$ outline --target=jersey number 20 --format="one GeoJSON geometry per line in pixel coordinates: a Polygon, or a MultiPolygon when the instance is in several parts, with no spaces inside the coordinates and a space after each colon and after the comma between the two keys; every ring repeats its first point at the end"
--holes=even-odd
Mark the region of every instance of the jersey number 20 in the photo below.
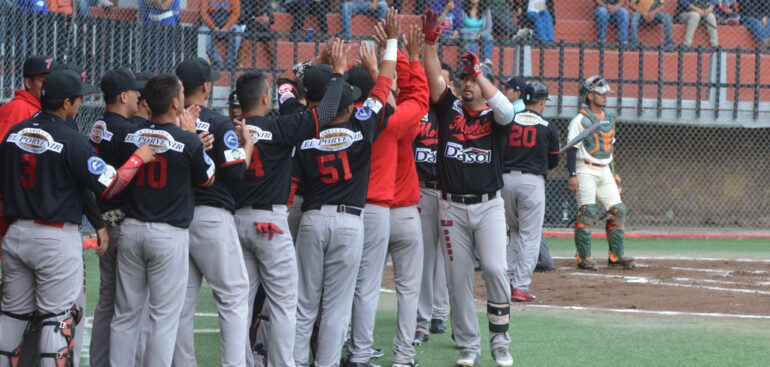
{"type": "Polygon", "coordinates": [[[536,141],[537,129],[533,126],[529,126],[523,127],[520,125],[513,125],[509,140],[511,147],[519,147],[523,145],[524,147],[529,148],[534,146],[536,141]]]}
{"type": "Polygon", "coordinates": [[[341,163],[344,175],[344,180],[348,180],[352,178],[352,174],[349,165],[346,151],[342,151],[336,154],[328,154],[317,157],[318,169],[321,174],[320,180],[325,184],[333,184],[339,181],[339,175],[338,168],[332,166],[328,166],[327,163],[334,162],[338,160],[342,162],[341,163]]]}

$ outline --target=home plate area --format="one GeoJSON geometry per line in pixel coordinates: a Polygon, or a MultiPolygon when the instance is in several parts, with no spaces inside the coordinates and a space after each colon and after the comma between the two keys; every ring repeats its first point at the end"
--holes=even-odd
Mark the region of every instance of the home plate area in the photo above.
{"type": "MultiPolygon", "coordinates": [[[[515,311],[517,305],[529,308],[548,309],[580,310],[613,313],[627,313],[735,318],[770,319],[770,313],[767,306],[770,301],[770,260],[752,259],[657,257],[636,257],[637,267],[631,270],[607,269],[605,260],[599,260],[599,269],[595,271],[577,269],[573,258],[555,257],[556,271],[534,274],[530,290],[538,297],[534,302],[512,304],[515,311]]],[[[481,271],[475,273],[475,298],[482,307],[487,297],[481,271]]],[[[392,268],[387,267],[383,281],[383,289],[394,290],[392,268]]]]}

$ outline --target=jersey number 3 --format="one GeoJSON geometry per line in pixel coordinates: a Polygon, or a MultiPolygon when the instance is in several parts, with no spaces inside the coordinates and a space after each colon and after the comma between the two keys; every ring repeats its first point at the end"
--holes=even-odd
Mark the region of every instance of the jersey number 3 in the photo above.
{"type": "Polygon", "coordinates": [[[519,147],[523,145],[524,147],[529,148],[534,146],[536,141],[537,129],[533,126],[529,126],[523,127],[520,125],[513,125],[509,140],[510,146],[513,147],[519,147]]]}
{"type": "Polygon", "coordinates": [[[137,174],[136,181],[136,185],[141,187],[147,185],[152,188],[157,189],[161,189],[165,187],[167,182],[167,160],[162,156],[156,155],[154,161],[147,164],[142,167],[137,174]]]}
{"type": "Polygon", "coordinates": [[[23,154],[20,158],[21,163],[23,167],[23,175],[18,178],[23,188],[31,188],[35,185],[35,180],[36,156],[32,154],[23,154]]]}
{"type": "Polygon", "coordinates": [[[344,175],[344,180],[348,180],[352,178],[352,174],[349,165],[346,151],[342,151],[336,154],[328,154],[317,157],[318,169],[322,176],[320,178],[321,182],[325,184],[333,184],[339,181],[339,177],[338,168],[327,165],[327,163],[334,162],[338,160],[342,162],[341,163],[344,175]]]}

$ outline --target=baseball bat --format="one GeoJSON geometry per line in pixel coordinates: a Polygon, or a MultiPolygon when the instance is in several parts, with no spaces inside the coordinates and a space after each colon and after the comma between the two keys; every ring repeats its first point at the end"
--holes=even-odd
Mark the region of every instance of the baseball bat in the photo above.
{"type": "Polygon", "coordinates": [[[582,132],[570,141],[563,147],[560,150],[560,154],[572,148],[576,145],[580,143],[584,140],[596,130],[599,128],[601,123],[594,123],[587,129],[582,132]]]}

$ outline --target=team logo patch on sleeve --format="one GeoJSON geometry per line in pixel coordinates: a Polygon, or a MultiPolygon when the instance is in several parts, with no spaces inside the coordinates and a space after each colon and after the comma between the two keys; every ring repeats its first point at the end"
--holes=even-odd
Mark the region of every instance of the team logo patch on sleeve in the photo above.
{"type": "Polygon", "coordinates": [[[364,107],[366,107],[370,109],[373,113],[379,113],[379,112],[383,106],[379,101],[373,98],[368,98],[364,103],[364,107]]]}
{"type": "Polygon", "coordinates": [[[89,137],[92,142],[96,144],[100,144],[103,140],[106,141],[111,141],[113,134],[108,130],[105,121],[99,120],[94,123],[90,132],[89,137]]]}
{"type": "Polygon", "coordinates": [[[88,169],[92,174],[99,175],[103,173],[106,169],[106,164],[101,158],[97,157],[90,157],[88,160],[88,169]]]}
{"type": "Polygon", "coordinates": [[[363,121],[368,120],[372,115],[372,110],[365,106],[363,107],[357,108],[357,110],[355,114],[356,119],[363,121]]]}
{"type": "Polygon", "coordinates": [[[286,83],[279,86],[278,91],[279,99],[280,103],[283,103],[290,99],[295,98],[296,98],[294,91],[294,86],[288,83],[286,83]]]}
{"type": "Polygon", "coordinates": [[[205,151],[203,151],[204,161],[209,167],[207,170],[207,178],[211,178],[215,172],[215,166],[213,161],[208,155],[205,151]]]}
{"type": "Polygon", "coordinates": [[[229,130],[225,133],[224,138],[224,143],[226,147],[230,149],[234,149],[238,148],[239,144],[238,139],[234,131],[233,130],[229,130]]]}

